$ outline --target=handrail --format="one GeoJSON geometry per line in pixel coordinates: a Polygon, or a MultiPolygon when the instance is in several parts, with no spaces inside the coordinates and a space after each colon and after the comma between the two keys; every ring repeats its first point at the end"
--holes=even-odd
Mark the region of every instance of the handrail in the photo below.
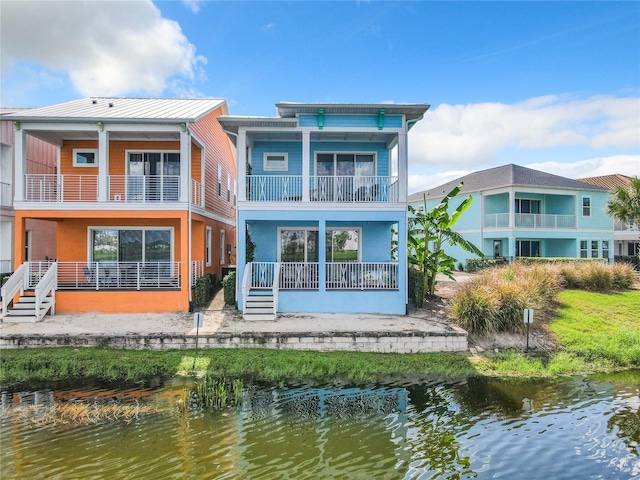
{"type": "Polygon", "coordinates": [[[241,292],[242,292],[243,306],[243,319],[246,311],[246,300],[250,287],[252,275],[252,262],[248,262],[245,266],[243,277],[241,292]]]}
{"type": "Polygon", "coordinates": [[[25,274],[28,270],[28,264],[26,261],[16,269],[14,273],[9,278],[2,287],[0,292],[2,299],[2,311],[3,317],[7,315],[8,305],[19,290],[21,294],[24,293],[25,274]]]}
{"type": "Polygon", "coordinates": [[[57,287],[57,262],[53,262],[49,268],[39,281],[35,289],[35,313],[38,322],[42,319],[46,313],[46,310],[40,313],[40,307],[44,299],[51,293],[52,300],[51,307],[51,314],[55,315],[55,291],[57,287]]]}
{"type": "Polygon", "coordinates": [[[281,263],[277,262],[274,267],[274,276],[272,288],[273,300],[273,309],[274,319],[277,314],[278,306],[278,299],[279,287],[280,277],[281,263]]]}

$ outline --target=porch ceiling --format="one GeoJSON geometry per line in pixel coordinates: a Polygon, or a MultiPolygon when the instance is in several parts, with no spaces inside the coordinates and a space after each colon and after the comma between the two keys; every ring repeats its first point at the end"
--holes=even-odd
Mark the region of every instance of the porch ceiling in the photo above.
{"type": "MultiPolygon", "coordinates": [[[[328,131],[312,132],[310,138],[311,142],[382,142],[389,144],[395,140],[397,134],[390,132],[350,132],[328,131]]],[[[251,141],[284,141],[299,142],[303,139],[300,131],[264,131],[254,132],[247,132],[247,134],[251,141]]]]}
{"type": "MultiPolygon", "coordinates": [[[[98,141],[98,131],[59,131],[53,130],[49,131],[41,130],[27,130],[28,134],[52,144],[61,146],[64,140],[89,140],[98,141]]],[[[109,134],[109,140],[153,140],[168,141],[173,140],[177,141],[181,138],[179,132],[115,132],[111,131],[109,134]]]]}

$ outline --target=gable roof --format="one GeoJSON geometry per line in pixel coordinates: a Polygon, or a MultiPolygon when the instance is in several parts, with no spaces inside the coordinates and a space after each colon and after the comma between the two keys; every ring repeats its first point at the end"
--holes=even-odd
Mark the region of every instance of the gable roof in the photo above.
{"type": "Polygon", "coordinates": [[[613,190],[617,188],[627,188],[631,183],[631,177],[626,176],[621,174],[614,174],[612,175],[607,175],[601,176],[589,177],[578,179],[579,181],[588,183],[594,185],[613,190]]]}
{"type": "Polygon", "coordinates": [[[431,189],[410,195],[408,199],[409,203],[421,200],[425,194],[429,198],[441,198],[462,182],[465,182],[460,193],[466,193],[513,186],[544,187],[581,190],[595,190],[602,191],[607,189],[602,187],[589,184],[564,177],[512,164],[509,164],[472,173],[431,189]]]}
{"type": "Polygon", "coordinates": [[[109,97],[91,97],[69,102],[38,108],[29,109],[4,116],[8,119],[22,121],[66,121],[70,122],[112,120],[126,122],[169,122],[186,123],[195,121],[219,107],[226,104],[225,99],[205,98],[131,98],[109,97]]]}

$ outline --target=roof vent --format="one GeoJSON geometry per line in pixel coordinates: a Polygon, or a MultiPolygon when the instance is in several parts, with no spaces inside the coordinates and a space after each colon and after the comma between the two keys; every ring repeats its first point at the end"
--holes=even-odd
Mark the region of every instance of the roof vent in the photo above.
{"type": "Polygon", "coordinates": [[[97,100],[96,99],[92,99],[92,104],[95,104],[93,105],[97,104],[97,100]]]}
{"type": "Polygon", "coordinates": [[[108,104],[109,108],[111,108],[115,105],[112,103],[110,103],[108,104]]]}

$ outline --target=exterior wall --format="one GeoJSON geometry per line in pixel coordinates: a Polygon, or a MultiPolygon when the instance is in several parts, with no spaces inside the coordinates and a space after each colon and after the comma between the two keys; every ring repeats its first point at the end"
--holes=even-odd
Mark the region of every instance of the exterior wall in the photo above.
{"type": "Polygon", "coordinates": [[[589,230],[587,229],[613,230],[613,219],[606,214],[606,204],[608,200],[609,194],[607,191],[601,192],[587,191],[579,192],[578,201],[578,229],[589,230]],[[582,215],[582,197],[591,197],[591,215],[588,217],[582,215]]]}
{"type": "MultiPolygon", "coordinates": [[[[380,119],[376,116],[366,115],[326,115],[323,119],[323,123],[324,127],[355,127],[378,128],[380,119]]],[[[302,127],[317,127],[319,124],[319,115],[304,114],[300,116],[299,125],[302,127]]],[[[389,128],[400,128],[403,126],[402,115],[390,115],[384,117],[384,127],[389,128]]]]}
{"type": "Polygon", "coordinates": [[[484,213],[487,214],[509,213],[509,193],[501,193],[501,194],[489,195],[484,195],[484,213]]]}

